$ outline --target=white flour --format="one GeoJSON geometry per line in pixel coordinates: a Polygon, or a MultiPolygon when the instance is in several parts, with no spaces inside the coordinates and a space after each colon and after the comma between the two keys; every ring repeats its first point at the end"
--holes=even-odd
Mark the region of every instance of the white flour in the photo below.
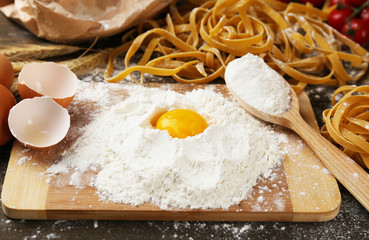
{"type": "Polygon", "coordinates": [[[267,65],[262,58],[249,53],[241,58],[235,59],[228,64],[225,73],[225,79],[228,86],[230,86],[233,91],[247,103],[257,109],[270,114],[280,114],[284,112],[289,108],[290,98],[290,89],[285,85],[285,81],[281,75],[267,65]]]}
{"type": "MultiPolygon", "coordinates": [[[[203,90],[196,90],[183,94],[163,89],[151,89],[136,85],[124,85],[130,95],[128,99],[109,108],[101,113],[88,125],[83,130],[83,134],[71,148],[63,154],[63,159],[46,170],[52,175],[70,171],[75,172],[69,184],[76,183],[80,188],[80,182],[75,177],[89,169],[100,170],[91,183],[101,197],[116,202],[137,205],[147,202],[153,203],[165,210],[172,207],[185,208],[227,208],[244,200],[260,176],[267,178],[275,166],[279,164],[283,157],[279,147],[282,141],[286,142],[287,137],[273,131],[270,126],[255,119],[249,115],[235,103],[227,100],[210,86],[203,90]],[[152,128],[150,119],[159,112],[177,108],[191,109],[199,113],[207,120],[209,127],[201,134],[183,139],[171,138],[167,132],[152,128]]],[[[90,91],[91,99],[94,91],[90,91]]]]}

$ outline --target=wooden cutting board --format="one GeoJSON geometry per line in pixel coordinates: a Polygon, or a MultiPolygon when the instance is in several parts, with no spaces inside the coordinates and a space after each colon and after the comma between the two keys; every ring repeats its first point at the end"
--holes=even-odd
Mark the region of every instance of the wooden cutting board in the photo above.
{"type": "MultiPolygon", "coordinates": [[[[228,209],[197,210],[185,209],[162,210],[158,207],[148,203],[134,207],[130,205],[114,203],[100,200],[96,194],[94,188],[88,187],[79,190],[73,186],[69,185],[69,176],[58,176],[47,184],[47,176],[42,174],[55,160],[57,155],[72,144],[79,137],[73,129],[77,129],[90,121],[96,109],[93,102],[78,101],[69,109],[83,109],[72,114],[71,129],[63,142],[51,148],[40,150],[28,149],[15,140],[12,150],[3,186],[2,197],[2,203],[3,211],[8,217],[22,219],[85,219],[108,220],[185,220],[208,221],[326,221],[335,217],[339,211],[341,200],[339,189],[335,179],[316,157],[308,146],[295,134],[288,130],[282,130],[291,138],[287,147],[289,153],[285,158],[282,165],[273,171],[272,177],[266,180],[259,180],[248,199],[228,209]]],[[[319,131],[308,96],[303,92],[300,97],[300,104],[301,112],[305,120],[318,131],[319,131]]],[[[204,87],[199,85],[165,84],[148,84],[147,87],[163,87],[182,92],[190,91],[195,88],[204,87]]],[[[122,100],[128,95],[122,90],[114,88],[110,95],[122,100]]],[[[227,97],[231,97],[225,85],[216,85],[217,90],[227,97]]],[[[93,172],[87,172],[85,177],[97,174],[93,172]]]]}

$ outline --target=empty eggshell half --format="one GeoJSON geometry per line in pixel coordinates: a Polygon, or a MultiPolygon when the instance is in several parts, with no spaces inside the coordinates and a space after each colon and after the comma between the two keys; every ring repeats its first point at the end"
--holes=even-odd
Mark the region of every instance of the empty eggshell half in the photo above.
{"type": "Polygon", "coordinates": [[[50,97],[42,96],[44,97],[37,97],[30,99],[25,99],[21,101],[10,110],[8,120],[9,127],[10,131],[14,137],[26,146],[32,148],[44,148],[52,146],[61,141],[66,135],[70,126],[70,116],[67,110],[59,105],[50,97]]]}
{"type": "Polygon", "coordinates": [[[64,107],[68,106],[73,99],[78,87],[78,78],[68,67],[51,62],[47,62],[43,63],[33,63],[25,64],[18,76],[18,88],[20,96],[24,99],[28,98],[32,98],[38,96],[48,96],[52,98],[59,104],[64,107]]]}

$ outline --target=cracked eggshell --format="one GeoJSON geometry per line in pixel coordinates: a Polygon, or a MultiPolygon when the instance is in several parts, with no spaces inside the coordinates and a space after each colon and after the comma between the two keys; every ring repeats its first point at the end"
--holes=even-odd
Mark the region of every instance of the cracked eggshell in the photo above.
{"type": "Polygon", "coordinates": [[[77,90],[78,86],[78,78],[68,67],[51,62],[47,62],[43,63],[33,63],[25,64],[18,76],[18,88],[20,96],[24,99],[29,98],[40,96],[48,96],[52,98],[59,104],[64,107],[68,106],[73,99],[77,90]]]}
{"type": "Polygon", "coordinates": [[[9,128],[13,136],[27,147],[39,149],[53,146],[60,142],[66,135],[70,126],[70,116],[67,110],[55,102],[51,97],[44,96],[42,97],[37,97],[29,99],[25,99],[21,101],[10,110],[8,120],[9,128]]]}

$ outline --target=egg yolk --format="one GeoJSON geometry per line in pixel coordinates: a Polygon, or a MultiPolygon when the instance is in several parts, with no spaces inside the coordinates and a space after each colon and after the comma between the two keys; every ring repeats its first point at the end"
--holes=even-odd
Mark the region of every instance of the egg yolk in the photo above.
{"type": "Polygon", "coordinates": [[[174,138],[178,138],[183,139],[189,136],[193,136],[203,132],[208,126],[206,120],[199,114],[193,111],[185,109],[177,109],[166,112],[159,117],[156,124],[156,128],[162,130],[167,130],[170,136],[174,138]]]}

